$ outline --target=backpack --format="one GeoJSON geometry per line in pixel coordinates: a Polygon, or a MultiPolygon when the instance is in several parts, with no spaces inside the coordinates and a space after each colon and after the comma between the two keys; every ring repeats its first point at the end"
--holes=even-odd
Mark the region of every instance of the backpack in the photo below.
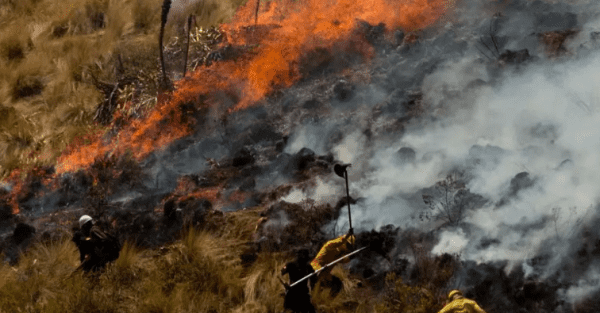
{"type": "Polygon", "coordinates": [[[106,233],[106,237],[107,238],[102,241],[103,253],[106,261],[110,262],[114,261],[119,258],[120,252],[120,251],[122,247],[117,237],[114,236],[110,234],[106,233]]]}

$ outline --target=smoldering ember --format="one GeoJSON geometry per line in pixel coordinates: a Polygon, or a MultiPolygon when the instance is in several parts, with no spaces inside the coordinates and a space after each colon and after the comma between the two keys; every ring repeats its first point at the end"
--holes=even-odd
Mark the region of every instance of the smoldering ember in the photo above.
{"type": "MultiPolygon", "coordinates": [[[[449,290],[458,289],[488,312],[596,312],[600,311],[600,198],[600,127],[600,3],[594,1],[497,0],[325,1],[263,0],[262,5],[250,0],[241,6],[231,21],[211,30],[215,39],[206,51],[191,42],[186,76],[182,78],[183,51],[165,43],[166,88],[158,91],[156,107],[127,119],[117,114],[111,93],[98,105],[105,131],[87,134],[69,145],[54,164],[15,171],[1,184],[0,227],[4,268],[12,268],[23,284],[36,273],[27,255],[39,246],[68,241],[81,215],[90,215],[102,226],[113,229],[120,241],[153,253],[148,259],[159,258],[177,245],[189,227],[231,240],[231,261],[247,270],[238,279],[249,279],[252,267],[276,256],[283,266],[299,248],[307,248],[312,259],[324,243],[350,231],[350,219],[358,247],[369,247],[335,270],[345,271],[344,290],[339,296],[312,296],[318,312],[383,312],[377,305],[385,302],[389,311],[436,312],[443,308],[449,290]],[[335,164],[347,164],[348,198],[345,180],[334,172],[335,164]]],[[[268,283],[278,311],[282,311],[284,287],[277,282],[279,271],[257,273],[256,291],[244,289],[240,303],[211,311],[275,311],[259,305],[259,290],[268,283]]],[[[39,292],[30,298],[34,306],[44,308],[39,292]]]]}

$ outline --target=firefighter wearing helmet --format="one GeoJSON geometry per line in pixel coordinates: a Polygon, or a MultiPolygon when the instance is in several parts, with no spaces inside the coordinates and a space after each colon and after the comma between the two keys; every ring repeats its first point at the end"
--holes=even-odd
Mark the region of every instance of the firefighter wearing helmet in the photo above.
{"type": "Polygon", "coordinates": [[[485,311],[474,301],[470,299],[464,298],[462,292],[459,290],[452,290],[448,295],[448,302],[444,308],[437,313],[485,313],[485,311]]]}
{"type": "Polygon", "coordinates": [[[99,228],[91,217],[87,215],[82,215],[79,220],[79,229],[74,234],[72,240],[79,250],[81,265],[77,268],[83,270],[84,272],[97,271],[104,269],[107,264],[117,259],[119,256],[121,245],[119,241],[116,237],[106,233],[99,228]]]}
{"type": "MultiPolygon", "coordinates": [[[[350,252],[354,249],[355,237],[351,229],[348,233],[325,243],[315,258],[310,264],[315,271],[319,270],[330,262],[332,262],[350,252]]],[[[334,296],[342,290],[342,281],[336,276],[331,274],[332,267],[331,267],[324,270],[318,274],[318,281],[320,281],[322,285],[325,285],[331,288],[331,295],[334,296]]],[[[349,258],[345,258],[341,262],[345,263],[349,262],[349,258]]]]}

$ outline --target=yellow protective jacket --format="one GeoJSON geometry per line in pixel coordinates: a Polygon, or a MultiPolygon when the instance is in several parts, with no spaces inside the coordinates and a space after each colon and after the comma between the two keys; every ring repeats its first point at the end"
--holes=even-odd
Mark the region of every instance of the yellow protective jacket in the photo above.
{"type": "MultiPolygon", "coordinates": [[[[338,259],[348,252],[345,244],[355,240],[354,235],[346,237],[346,235],[343,235],[335,239],[326,242],[317,255],[310,263],[314,270],[316,271],[320,269],[324,266],[338,259]]],[[[349,258],[346,258],[340,262],[346,263],[349,262],[349,258]]]]}
{"type": "Polygon", "coordinates": [[[481,309],[475,301],[465,298],[456,299],[449,303],[441,310],[437,313],[487,313],[482,309],[481,309]]]}

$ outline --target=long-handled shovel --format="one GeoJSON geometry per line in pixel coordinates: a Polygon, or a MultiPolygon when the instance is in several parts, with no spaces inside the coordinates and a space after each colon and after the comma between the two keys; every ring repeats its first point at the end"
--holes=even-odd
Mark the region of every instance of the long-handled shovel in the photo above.
{"type": "Polygon", "coordinates": [[[351,166],[351,164],[336,164],[334,167],[334,172],[339,176],[343,178],[345,178],[347,197],[347,201],[348,209],[350,233],[353,233],[351,218],[350,200],[349,191],[348,178],[347,167],[351,166]]]}
{"type": "Polygon", "coordinates": [[[290,285],[289,284],[289,288],[291,288],[308,279],[311,277],[316,275],[321,272],[327,268],[331,267],[338,263],[344,259],[353,255],[369,247],[367,246],[362,248],[361,248],[343,256],[332,262],[324,266],[318,270],[306,276],[290,285]]]}

